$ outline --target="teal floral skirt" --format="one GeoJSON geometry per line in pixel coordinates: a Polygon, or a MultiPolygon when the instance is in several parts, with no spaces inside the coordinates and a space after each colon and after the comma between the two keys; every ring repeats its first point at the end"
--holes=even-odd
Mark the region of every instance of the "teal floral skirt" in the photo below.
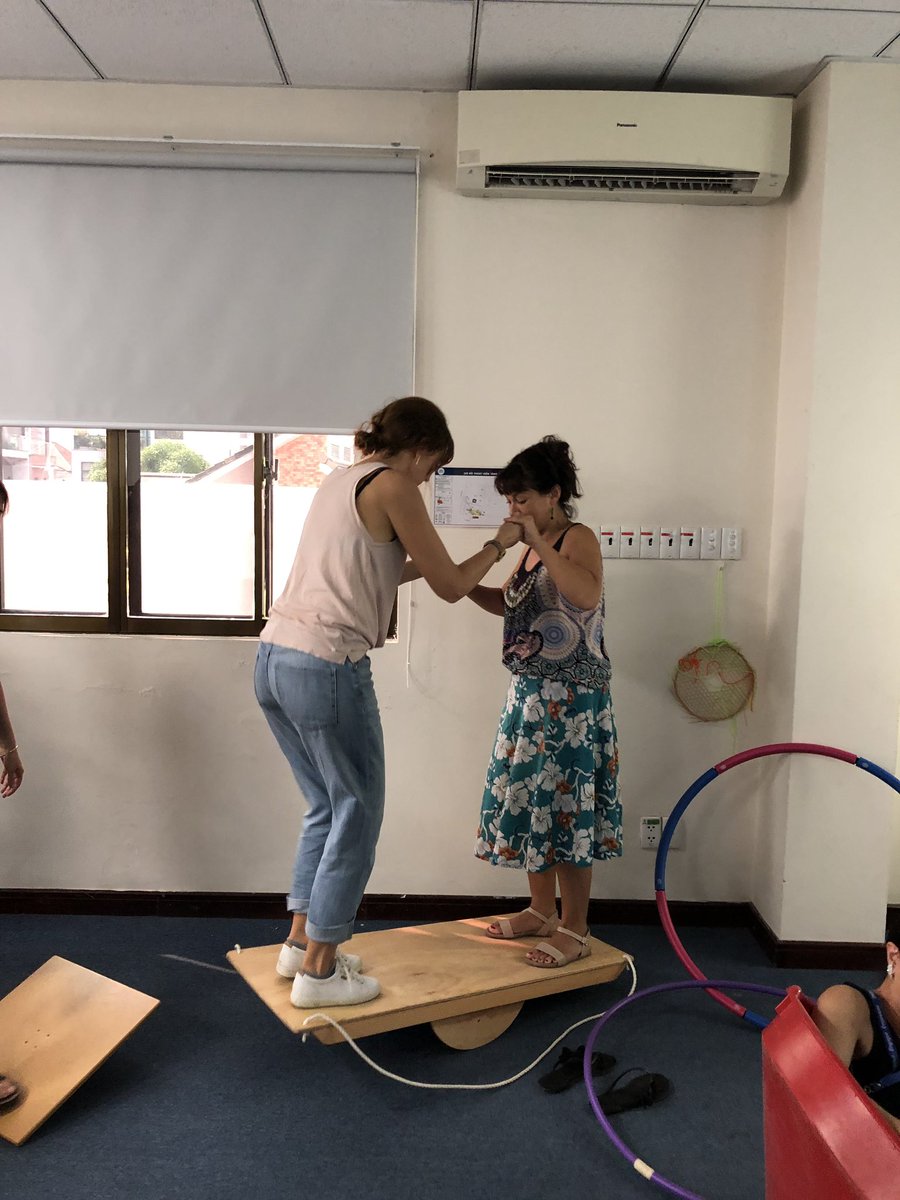
{"type": "Polygon", "coordinates": [[[619,857],[622,852],[621,804],[618,797],[618,752],[609,684],[594,688],[513,674],[486,780],[475,850],[476,857],[496,865],[540,872],[562,863],[589,867],[593,860],[619,857]]]}

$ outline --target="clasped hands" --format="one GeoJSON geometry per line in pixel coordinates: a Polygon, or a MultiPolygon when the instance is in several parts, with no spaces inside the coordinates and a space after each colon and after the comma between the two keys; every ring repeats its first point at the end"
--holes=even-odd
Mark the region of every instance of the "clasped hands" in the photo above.
{"type": "Polygon", "coordinates": [[[506,518],[498,529],[494,540],[503,546],[504,552],[520,542],[532,548],[542,541],[542,537],[537,528],[533,517],[529,515],[518,515],[506,518]]]}

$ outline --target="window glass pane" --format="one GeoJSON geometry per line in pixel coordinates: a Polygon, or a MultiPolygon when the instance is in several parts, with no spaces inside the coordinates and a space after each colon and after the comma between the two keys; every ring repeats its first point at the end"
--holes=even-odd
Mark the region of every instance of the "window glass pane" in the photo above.
{"type": "Polygon", "coordinates": [[[142,614],[163,615],[253,618],[254,612],[254,450],[252,433],[228,433],[203,431],[141,430],[140,514],[142,614]]]}
{"type": "Polygon", "coordinates": [[[4,609],[44,613],[107,614],[108,608],[106,430],[41,427],[3,427],[0,432],[0,473],[10,495],[10,508],[2,526],[4,609]]]}
{"type": "Polygon", "coordinates": [[[274,455],[277,465],[277,479],[273,487],[272,511],[273,515],[272,540],[273,555],[272,572],[273,599],[281,594],[293,563],[306,517],[319,484],[335,467],[350,465],[354,460],[353,435],[281,434],[273,437],[274,455]]]}

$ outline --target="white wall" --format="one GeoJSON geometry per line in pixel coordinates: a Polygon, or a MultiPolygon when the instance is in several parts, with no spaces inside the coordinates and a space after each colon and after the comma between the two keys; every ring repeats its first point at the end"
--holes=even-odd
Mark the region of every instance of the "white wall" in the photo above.
{"type": "MultiPolygon", "coordinates": [[[[779,422],[770,600],[770,662],[783,687],[778,701],[795,739],[839,745],[893,770],[897,759],[897,718],[900,695],[900,561],[897,556],[900,489],[897,455],[900,444],[900,300],[896,268],[900,258],[900,227],[893,197],[900,186],[900,64],[833,64],[801,100],[801,139],[805,150],[791,208],[779,422]]],[[[880,940],[886,901],[900,899],[896,825],[897,795],[858,771],[819,760],[794,759],[782,767],[771,837],[760,841],[756,900],[780,937],[849,940],[880,940]]]]}
{"type": "MultiPolygon", "coordinates": [[[[784,299],[773,486],[773,511],[767,605],[768,615],[765,660],[768,687],[760,714],[764,736],[759,740],[774,742],[790,740],[795,699],[796,652],[799,617],[800,567],[804,532],[809,414],[813,394],[822,202],[830,73],[825,71],[795,103],[792,131],[791,171],[787,192],[787,237],[784,280],[784,299]]],[[[777,932],[780,928],[786,862],[789,779],[795,760],[780,757],[765,759],[748,768],[759,782],[758,824],[751,896],[759,912],[777,932]]]]}
{"type": "MultiPolygon", "coordinates": [[[[838,64],[832,72],[823,214],[820,297],[815,364],[815,401],[812,409],[797,664],[798,681],[794,731],[817,729],[822,740],[840,742],[891,769],[897,757],[897,712],[900,701],[900,558],[897,554],[900,513],[900,395],[900,298],[896,269],[900,259],[900,231],[895,204],[885,199],[900,190],[900,63],[868,71],[856,64],[838,64]]],[[[843,936],[849,939],[880,936],[888,881],[893,810],[899,797],[855,772],[844,782],[833,775],[800,791],[791,807],[790,837],[802,839],[807,855],[795,854],[787,883],[784,928],[813,930],[804,936],[843,936]],[[823,892],[840,914],[819,911],[823,892]],[[813,806],[818,820],[819,837],[809,837],[813,806]],[[823,856],[839,869],[823,878],[823,856]]]]}
{"type": "MultiPolygon", "coordinates": [[[[742,525],[746,558],[729,566],[726,630],[761,671],[756,710],[732,729],[692,724],[668,693],[677,657],[712,634],[715,563],[608,563],[608,622],[626,804],[626,856],[595,872],[595,895],[651,897],[653,856],[636,848],[639,815],[666,813],[692,779],[727,753],[762,740],[772,700],[765,651],[786,206],[755,209],[463,199],[452,191],[456,100],[452,96],[81,84],[0,83],[0,133],[66,133],[416,144],[424,148],[419,267],[418,389],[445,407],[456,439],[458,465],[496,465],[545,432],[558,432],[573,443],[586,493],[581,512],[588,521],[669,520],[742,525]]],[[[257,710],[252,692],[252,641],[2,634],[0,659],[28,772],[23,790],[0,812],[0,876],[3,886],[260,891],[284,889],[300,810],[292,780],[257,710]]],[[[522,894],[526,883],[519,872],[492,870],[471,858],[483,774],[506,681],[498,660],[499,624],[467,603],[444,606],[417,583],[407,687],[404,606],[400,642],[374,656],[388,747],[389,809],[371,892],[522,894]]],[[[677,898],[742,900],[751,895],[756,781],[751,771],[725,778],[697,800],[687,821],[688,849],[670,858],[669,893],[677,898]]],[[[480,544],[474,532],[450,531],[446,542],[459,558],[480,544]]]]}

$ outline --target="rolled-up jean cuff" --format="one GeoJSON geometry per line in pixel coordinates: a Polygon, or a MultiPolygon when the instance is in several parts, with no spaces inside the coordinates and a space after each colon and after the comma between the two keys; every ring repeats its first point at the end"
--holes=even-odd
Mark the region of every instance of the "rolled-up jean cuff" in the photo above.
{"type": "Polygon", "coordinates": [[[304,914],[308,912],[309,900],[305,900],[290,896],[288,896],[286,906],[288,912],[296,914],[304,914]]]}
{"type": "Polygon", "coordinates": [[[338,945],[350,939],[353,933],[353,922],[337,926],[322,926],[314,924],[307,919],[306,926],[306,935],[308,940],[331,944],[338,945]]]}

